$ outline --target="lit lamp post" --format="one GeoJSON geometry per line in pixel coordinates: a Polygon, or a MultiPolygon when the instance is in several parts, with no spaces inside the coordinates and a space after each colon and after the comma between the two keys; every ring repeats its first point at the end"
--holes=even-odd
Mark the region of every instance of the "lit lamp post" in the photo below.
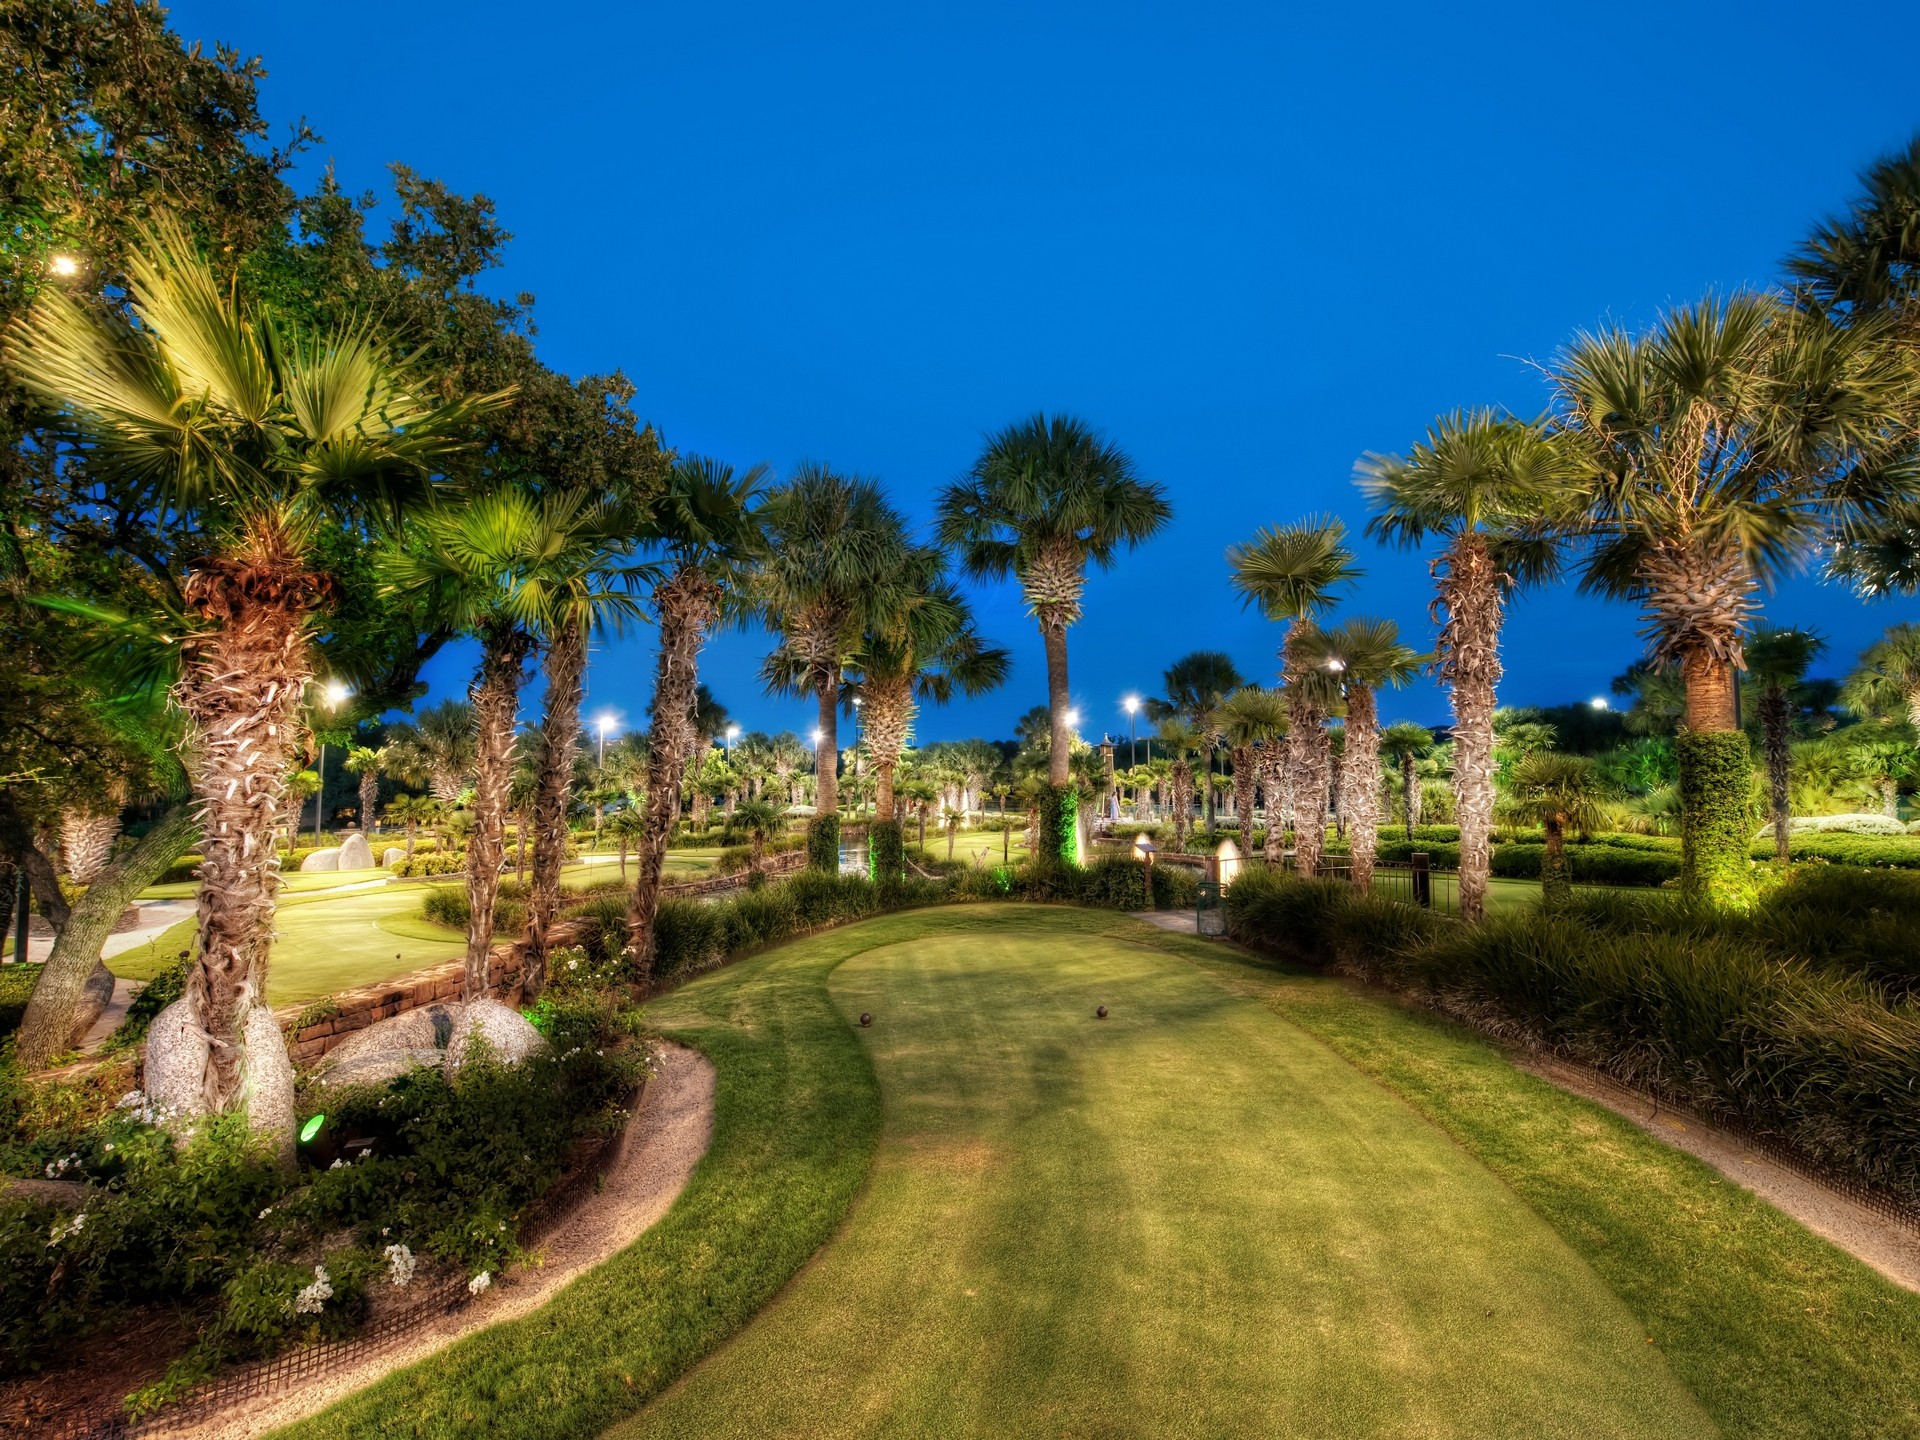
{"type": "MultiPolygon", "coordinates": [[[[319,783],[316,793],[316,847],[322,843],[326,747],[324,740],[319,745],[318,773],[319,783]]],[[[329,711],[337,710],[338,706],[351,696],[351,690],[340,681],[330,681],[323,687],[322,702],[329,711]]]]}
{"type": "Polygon", "coordinates": [[[1130,695],[1123,699],[1122,705],[1129,717],[1130,767],[1138,765],[1137,738],[1136,729],[1137,715],[1142,703],[1138,696],[1130,695]]]}

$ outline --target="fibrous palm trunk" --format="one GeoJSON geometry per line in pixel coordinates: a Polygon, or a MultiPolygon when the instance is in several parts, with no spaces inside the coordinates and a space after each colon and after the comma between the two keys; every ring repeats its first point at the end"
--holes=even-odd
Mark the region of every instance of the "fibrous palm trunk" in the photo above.
{"type": "Polygon", "coordinates": [[[1422,795],[1417,779],[1415,758],[1410,752],[1401,756],[1401,777],[1403,809],[1405,818],[1406,838],[1412,841],[1415,827],[1420,823],[1422,795]]]}
{"type": "Polygon", "coordinates": [[[580,747],[580,696],[587,665],[587,629],[584,621],[576,620],[557,629],[548,643],[544,667],[547,683],[546,709],[540,724],[540,765],[533,792],[533,881],[527,895],[526,966],[521,972],[520,987],[530,997],[538,995],[547,984],[547,933],[560,909],[560,872],[567,862],[567,811],[573,796],[573,757],[580,747]]]}
{"type": "Polygon", "coordinates": [[[1066,632],[1080,617],[1084,578],[1084,558],[1071,540],[1057,540],[1044,545],[1020,576],[1027,603],[1041,630],[1047,670],[1050,732],[1048,780],[1057,789],[1070,785],[1071,727],[1066,719],[1070,706],[1066,632]]]}
{"type": "Polygon", "coordinates": [[[869,677],[865,686],[865,734],[873,758],[875,773],[875,815],[882,819],[891,818],[894,807],[896,771],[911,721],[912,709],[911,679],[903,676],[869,677]]]}
{"type": "Polygon", "coordinates": [[[1483,917],[1490,874],[1491,832],[1494,801],[1492,713],[1495,707],[1495,690],[1502,673],[1498,650],[1503,608],[1502,577],[1483,536],[1469,531],[1457,537],[1435,566],[1439,605],[1446,617],[1437,643],[1438,673],[1449,684],[1454,715],[1455,764],[1454,774],[1459,830],[1459,899],[1462,918],[1475,922],[1483,917]]]}
{"type": "Polygon", "coordinates": [[[1318,873],[1324,850],[1324,832],[1329,803],[1331,743],[1325,727],[1326,709],[1312,693],[1310,668],[1300,659],[1300,648],[1313,632],[1309,621],[1295,621],[1290,628],[1282,653],[1284,682],[1289,694],[1290,725],[1287,740],[1288,789],[1294,816],[1296,872],[1311,878],[1318,873]]]}
{"type": "Polygon", "coordinates": [[[653,602],[660,636],[650,734],[645,824],[638,848],[635,881],[629,904],[627,949],[636,981],[644,986],[651,978],[655,950],[654,921],[658,911],[660,882],[668,841],[677,818],[680,771],[693,743],[693,706],[696,692],[698,654],[717,611],[720,589],[702,570],[684,565],[654,591],[653,602]]]}
{"type": "Polygon", "coordinates": [[[1264,857],[1269,864],[1278,865],[1283,861],[1286,828],[1285,773],[1287,766],[1287,746],[1283,741],[1276,739],[1265,742],[1260,749],[1260,761],[1266,800],[1266,830],[1264,857]]]}
{"type": "Polygon", "coordinates": [[[1174,760],[1171,781],[1176,845],[1177,849],[1184,851],[1191,828],[1192,792],[1193,776],[1190,762],[1184,758],[1174,760]]]}
{"type": "Polygon", "coordinates": [[[494,911],[505,857],[505,826],[511,780],[519,693],[533,641],[516,626],[499,622],[482,629],[482,665],[469,693],[476,729],[476,771],[473,810],[475,824],[468,843],[466,873],[469,923],[463,980],[463,1000],[474,1001],[489,994],[494,911]]]}
{"type": "Polygon", "coordinates": [[[281,530],[264,523],[253,528],[234,554],[202,561],[187,579],[184,596],[207,627],[184,641],[174,698],[186,721],[185,750],[203,838],[197,955],[183,999],[210,1042],[201,1098],[208,1111],[224,1111],[241,1101],[245,1029],[251,1008],[264,1001],[278,873],[273,834],[299,744],[299,707],[311,673],[310,620],[327,598],[327,581],[307,569],[281,530]]]}
{"type": "Polygon", "coordinates": [[[61,853],[69,878],[77,884],[91,884],[106,865],[120,830],[120,818],[118,810],[100,811],[73,810],[63,814],[61,830],[61,853]]]}
{"type": "Polygon", "coordinates": [[[359,782],[359,822],[363,836],[371,837],[374,824],[374,812],[377,801],[379,775],[374,769],[362,771],[359,782]]]}
{"type": "Polygon", "coordinates": [[[1235,791],[1235,807],[1240,837],[1240,848],[1243,855],[1251,855],[1254,823],[1255,791],[1258,777],[1255,748],[1251,744],[1236,747],[1231,753],[1235,791]]]}
{"type": "Polygon", "coordinates": [[[1369,887],[1376,856],[1380,784],[1379,739],[1376,698],[1370,687],[1355,683],[1349,687],[1342,792],[1348,824],[1353,884],[1362,889],[1369,887]]]}
{"type": "Polygon", "coordinates": [[[1770,684],[1761,693],[1757,708],[1761,725],[1768,780],[1770,814],[1773,826],[1776,859],[1784,864],[1791,858],[1789,781],[1790,773],[1791,714],[1785,687],[1770,684]]]}

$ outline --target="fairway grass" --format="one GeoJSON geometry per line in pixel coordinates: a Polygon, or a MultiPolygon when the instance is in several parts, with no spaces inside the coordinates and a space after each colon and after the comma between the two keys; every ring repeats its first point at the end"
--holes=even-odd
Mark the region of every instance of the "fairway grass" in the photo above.
{"type": "Polygon", "coordinates": [[[1533,1212],[1419,1116],[1306,1034],[1157,949],[1094,934],[1070,911],[983,913],[972,929],[867,951],[836,970],[831,987],[843,1015],[875,1014],[868,1040],[885,1099],[885,1131],[865,1197],[841,1236],[746,1334],[628,1427],[621,1439],[770,1435],[1702,1436],[1715,1430],[1619,1301],[1533,1212]]]}
{"type": "Polygon", "coordinates": [[[1518,1071],[1492,1046],[1352,988],[1098,911],[1008,905],[952,907],[873,920],[776,949],[692,982],[651,1006],[654,1023],[714,1058],[719,1084],[713,1147],[664,1221],[532,1316],[491,1328],[285,1432],[298,1436],[552,1436],[905,1435],[1614,1436],[1920,1436],[1920,1297],[1898,1289],[1698,1164],[1608,1113],[1518,1071]]]}

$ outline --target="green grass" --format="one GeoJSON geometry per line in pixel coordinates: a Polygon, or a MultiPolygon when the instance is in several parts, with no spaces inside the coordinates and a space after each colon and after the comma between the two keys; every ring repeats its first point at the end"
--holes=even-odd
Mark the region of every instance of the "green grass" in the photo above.
{"type": "Polygon", "coordinates": [[[495,1327],[291,1430],[298,1436],[589,1436],[630,1415],[619,1436],[788,1434],[1421,1435],[1920,1436],[1920,1302],[1636,1126],[1520,1073],[1493,1046],[1340,983],[1252,962],[1225,948],[1090,911],[967,906],[872,921],[776,950],[699,980],[658,1003],[654,1018],[713,1056],[721,1076],[714,1148],[662,1224],[529,1318],[495,1327]],[[867,1032],[845,1020],[864,1008],[878,1017],[867,1032]]]}
{"type": "Polygon", "coordinates": [[[746,1334],[618,1434],[622,1439],[783,1435],[1711,1436],[1713,1428],[1617,1299],[1512,1192],[1391,1095],[1271,1011],[1081,912],[977,911],[971,927],[865,952],[836,971],[831,987],[843,1014],[875,1013],[869,1041],[885,1098],[885,1130],[865,1197],[842,1234],[746,1334]]]}
{"type": "Polygon", "coordinates": [[[792,945],[690,984],[653,1006],[654,1021],[716,1061],[718,1080],[713,1144],[678,1202],[663,1220],[617,1257],[575,1281],[533,1316],[486,1330],[421,1365],[401,1371],[284,1434],[298,1437],[506,1435],[521,1440],[592,1435],[631,1411],[752,1317],[829,1236],[862,1184],[878,1133],[880,1104],[869,1060],[827,997],[825,978],[839,962],[869,946],[909,938],[927,923],[915,915],[879,921],[792,945]]]}

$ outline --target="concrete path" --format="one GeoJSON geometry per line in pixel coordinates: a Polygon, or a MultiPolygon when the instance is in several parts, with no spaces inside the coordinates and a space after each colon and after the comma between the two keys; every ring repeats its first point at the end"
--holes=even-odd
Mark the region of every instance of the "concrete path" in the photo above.
{"type": "MultiPolygon", "coordinates": [[[[110,935],[102,947],[102,958],[109,961],[115,956],[148,943],[167,929],[195,913],[196,902],[191,899],[135,900],[134,905],[140,912],[139,924],[133,928],[110,935]]],[[[54,937],[49,936],[29,936],[27,956],[31,962],[44,962],[51,953],[54,937]]]]}
{"type": "Polygon", "coordinates": [[[1134,917],[1168,932],[1191,935],[1197,933],[1196,911],[1191,910],[1130,912],[1134,917]]]}

